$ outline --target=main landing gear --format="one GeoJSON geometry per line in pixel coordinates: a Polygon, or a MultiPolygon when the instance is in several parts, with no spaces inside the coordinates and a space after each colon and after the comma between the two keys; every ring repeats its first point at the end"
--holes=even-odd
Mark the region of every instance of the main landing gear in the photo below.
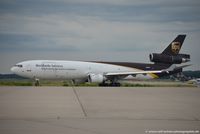
{"type": "Polygon", "coordinates": [[[103,82],[104,83],[100,83],[99,86],[102,87],[120,87],[122,85],[120,83],[116,82],[112,83],[111,81],[111,83],[107,83],[103,82]]]}

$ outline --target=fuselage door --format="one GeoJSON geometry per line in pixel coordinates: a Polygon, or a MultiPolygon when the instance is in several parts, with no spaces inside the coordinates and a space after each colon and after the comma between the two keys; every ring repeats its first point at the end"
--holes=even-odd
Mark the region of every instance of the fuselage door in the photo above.
{"type": "Polygon", "coordinates": [[[33,73],[32,70],[31,65],[29,64],[27,64],[23,70],[24,72],[25,73],[29,76],[31,77],[33,73]]]}

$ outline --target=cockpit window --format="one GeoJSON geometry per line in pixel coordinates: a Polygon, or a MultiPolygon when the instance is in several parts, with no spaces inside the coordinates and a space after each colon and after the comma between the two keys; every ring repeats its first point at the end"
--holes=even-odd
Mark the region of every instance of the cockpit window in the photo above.
{"type": "Polygon", "coordinates": [[[18,64],[13,66],[18,67],[22,68],[23,66],[20,64],[18,64]]]}

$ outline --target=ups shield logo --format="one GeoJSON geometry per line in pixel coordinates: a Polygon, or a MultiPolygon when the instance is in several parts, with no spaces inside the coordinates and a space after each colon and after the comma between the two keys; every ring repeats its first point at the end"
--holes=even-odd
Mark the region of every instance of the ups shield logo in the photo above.
{"type": "Polygon", "coordinates": [[[180,42],[172,42],[171,47],[171,49],[174,54],[178,54],[179,50],[180,50],[181,46],[180,42]]]}

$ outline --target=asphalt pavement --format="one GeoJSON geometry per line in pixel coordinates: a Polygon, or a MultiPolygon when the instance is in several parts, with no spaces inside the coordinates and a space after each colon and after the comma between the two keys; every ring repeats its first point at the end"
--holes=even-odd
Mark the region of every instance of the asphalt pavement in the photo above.
{"type": "Polygon", "coordinates": [[[190,87],[73,87],[0,87],[0,133],[3,134],[121,134],[166,133],[182,133],[180,132],[200,133],[200,88],[190,87]]]}

